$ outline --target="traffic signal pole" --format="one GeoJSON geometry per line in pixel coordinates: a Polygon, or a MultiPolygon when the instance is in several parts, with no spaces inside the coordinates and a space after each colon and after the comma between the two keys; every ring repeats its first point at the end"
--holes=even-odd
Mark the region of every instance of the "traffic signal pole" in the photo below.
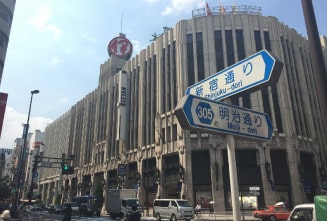
{"type": "MultiPolygon", "coordinates": [[[[69,159],[68,157],[66,160],[65,155],[63,153],[61,158],[46,157],[38,155],[35,155],[34,158],[32,169],[32,177],[29,191],[28,196],[29,203],[30,205],[33,197],[33,189],[35,188],[35,184],[34,180],[38,175],[37,173],[38,163],[43,162],[44,159],[48,161],[48,163],[59,165],[60,166],[44,166],[40,165],[40,167],[53,168],[60,168],[59,178],[58,189],[58,193],[60,193],[61,195],[62,190],[62,186],[63,174],[73,174],[74,172],[74,168],[73,166],[69,166],[67,162],[73,160],[74,156],[72,154],[69,159]],[[51,162],[50,160],[55,160],[55,162],[51,162]]],[[[62,194],[61,201],[61,202],[64,200],[63,196],[62,194]]]]}
{"type": "Polygon", "coordinates": [[[35,186],[34,180],[36,176],[37,178],[37,166],[39,162],[38,159],[39,161],[38,157],[39,159],[38,155],[35,155],[34,158],[32,170],[32,175],[30,187],[28,195],[29,203],[30,206],[31,204],[31,202],[33,194],[33,190],[35,186]]]}

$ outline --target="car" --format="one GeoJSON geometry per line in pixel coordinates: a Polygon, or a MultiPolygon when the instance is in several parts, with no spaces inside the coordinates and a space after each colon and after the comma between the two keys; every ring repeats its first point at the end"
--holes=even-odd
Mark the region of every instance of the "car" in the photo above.
{"type": "Polygon", "coordinates": [[[63,205],[64,208],[66,208],[69,203],[72,209],[72,215],[77,215],[81,214],[79,212],[79,206],[77,202],[65,202],[63,205]]]}
{"type": "Polygon", "coordinates": [[[317,219],[316,220],[315,204],[313,203],[307,203],[305,204],[301,204],[294,207],[287,221],[294,221],[305,220],[316,221],[317,219]]]}
{"type": "Polygon", "coordinates": [[[257,218],[261,218],[261,213],[262,215],[263,211],[268,210],[270,209],[267,207],[262,208],[264,209],[260,208],[262,209],[257,209],[252,212],[253,216],[253,217],[257,218]]]}
{"type": "Polygon", "coordinates": [[[63,214],[63,210],[62,206],[58,205],[50,205],[48,208],[48,213],[51,214],[63,214]]]}
{"type": "Polygon", "coordinates": [[[255,218],[259,218],[263,220],[264,221],[272,221],[283,220],[287,220],[290,214],[290,211],[283,205],[277,203],[277,204],[265,207],[264,209],[258,209],[254,211],[253,210],[253,215],[255,218]]]}
{"type": "Polygon", "coordinates": [[[43,207],[39,205],[35,204],[36,205],[33,205],[29,208],[31,212],[32,211],[42,211],[43,209],[43,207]]]}
{"type": "Polygon", "coordinates": [[[41,203],[37,205],[39,206],[37,207],[41,207],[39,208],[43,211],[46,210],[46,204],[45,203],[41,203]]]}

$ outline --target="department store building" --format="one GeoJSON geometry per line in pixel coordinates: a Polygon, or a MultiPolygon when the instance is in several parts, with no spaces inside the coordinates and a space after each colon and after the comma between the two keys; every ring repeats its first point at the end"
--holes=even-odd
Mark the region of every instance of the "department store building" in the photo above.
{"type": "Polygon", "coordinates": [[[46,128],[43,155],[49,157],[74,156],[70,162],[75,168],[73,175],[60,175],[61,169],[47,168],[40,168],[39,191],[44,201],[52,202],[56,195],[62,192],[66,201],[77,195],[94,194],[97,187],[110,188],[138,188],[138,196],[145,206],[151,206],[154,198],[185,198],[193,204],[200,202],[204,208],[213,199],[216,212],[231,209],[231,197],[226,138],[226,134],[219,135],[182,129],[174,113],[177,102],[185,95],[187,87],[240,61],[263,49],[273,53],[284,65],[278,83],[250,93],[237,94],[223,101],[269,114],[274,129],[272,141],[253,140],[235,136],[235,151],[239,190],[243,208],[248,209],[271,204],[282,199],[291,207],[299,203],[312,201],[315,194],[321,194],[326,181],[326,139],[319,109],[315,81],[310,58],[308,40],[273,16],[261,16],[261,8],[245,6],[225,7],[224,12],[220,12],[218,7],[212,9],[212,15],[207,15],[204,9],[193,10],[191,19],[180,20],[173,28],[168,29],[134,57],[130,58],[132,46],[126,37],[122,34],[110,41],[108,47],[110,58],[100,65],[99,83],[97,87],[46,128]]]}

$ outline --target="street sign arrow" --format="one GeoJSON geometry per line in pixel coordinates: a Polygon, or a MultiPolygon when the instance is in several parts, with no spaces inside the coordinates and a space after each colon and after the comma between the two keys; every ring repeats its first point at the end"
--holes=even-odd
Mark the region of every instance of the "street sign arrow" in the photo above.
{"type": "Polygon", "coordinates": [[[236,106],[191,95],[187,95],[180,99],[175,109],[175,114],[180,124],[183,129],[190,129],[209,133],[220,134],[222,133],[229,134],[262,140],[271,140],[273,129],[272,124],[267,114],[236,106]]]}
{"type": "Polygon", "coordinates": [[[201,97],[204,97],[213,100],[220,100],[222,99],[244,91],[251,92],[270,85],[277,83],[282,70],[283,65],[284,64],[266,50],[262,50],[251,56],[219,72],[187,88],[186,95],[191,94],[201,97]]]}

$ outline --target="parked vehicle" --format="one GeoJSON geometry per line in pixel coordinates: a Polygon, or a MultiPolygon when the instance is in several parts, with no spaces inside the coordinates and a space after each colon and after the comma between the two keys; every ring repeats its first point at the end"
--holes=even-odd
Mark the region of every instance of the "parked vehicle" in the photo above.
{"type": "Polygon", "coordinates": [[[65,202],[63,205],[63,206],[65,209],[68,205],[69,203],[72,209],[72,215],[77,215],[81,214],[79,212],[79,204],[76,202],[65,202]]]}
{"type": "Polygon", "coordinates": [[[327,216],[327,197],[326,195],[322,195],[320,196],[315,196],[314,199],[314,203],[301,204],[294,207],[290,214],[290,215],[287,221],[325,221],[327,216]]]}
{"type": "Polygon", "coordinates": [[[101,207],[102,206],[98,205],[98,201],[96,196],[91,196],[87,195],[85,196],[80,196],[74,197],[73,196],[72,201],[78,204],[79,208],[79,215],[82,216],[82,215],[89,216],[95,215],[100,217],[101,207]]]}
{"type": "Polygon", "coordinates": [[[194,218],[194,212],[193,208],[190,203],[186,200],[176,199],[156,199],[153,204],[153,215],[158,221],[162,219],[168,219],[173,221],[182,219],[187,220],[195,219],[194,218]]]}
{"type": "Polygon", "coordinates": [[[63,207],[59,205],[50,205],[48,208],[48,213],[51,214],[63,214],[63,207]]]}
{"type": "Polygon", "coordinates": [[[42,203],[38,203],[40,204],[36,204],[41,210],[42,211],[46,210],[46,204],[42,203]]]}
{"type": "Polygon", "coordinates": [[[294,207],[289,216],[288,221],[316,221],[315,208],[314,203],[309,203],[311,204],[301,204],[294,207]]]}
{"type": "Polygon", "coordinates": [[[121,217],[119,218],[124,219],[129,216],[129,215],[132,211],[132,206],[136,206],[137,208],[137,212],[141,213],[142,212],[142,208],[140,200],[136,198],[137,193],[137,189],[108,189],[107,192],[107,207],[106,209],[112,219],[116,219],[116,217],[121,217]]]}
{"type": "Polygon", "coordinates": [[[284,205],[280,204],[276,204],[274,205],[268,206],[263,209],[258,209],[254,211],[253,210],[253,215],[255,218],[259,218],[263,220],[264,221],[268,220],[271,221],[287,220],[290,214],[290,212],[284,205]]]}

